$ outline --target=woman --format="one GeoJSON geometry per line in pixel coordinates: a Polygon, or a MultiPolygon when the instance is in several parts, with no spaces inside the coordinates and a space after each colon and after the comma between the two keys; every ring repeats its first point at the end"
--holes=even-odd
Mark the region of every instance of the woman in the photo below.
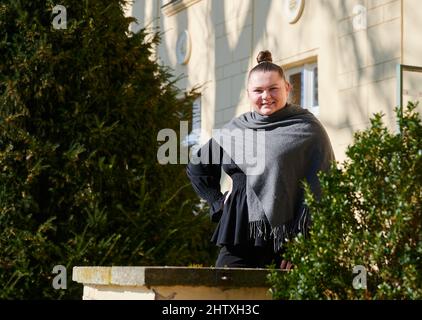
{"type": "Polygon", "coordinates": [[[216,267],[239,267],[254,268],[265,267],[274,263],[282,268],[286,267],[286,261],[282,260],[283,242],[300,232],[305,234],[309,225],[309,213],[304,201],[303,181],[307,181],[315,195],[319,196],[320,191],[317,173],[322,170],[327,172],[334,157],[329,138],[319,121],[306,109],[287,103],[288,96],[291,89],[280,66],[272,63],[271,52],[262,50],[257,57],[258,64],[249,72],[247,93],[254,111],[246,113],[232,120],[216,135],[197,151],[198,163],[191,161],[187,167],[187,173],[197,194],[210,204],[211,219],[218,224],[211,240],[221,248],[216,263],[216,267]],[[220,189],[221,167],[232,178],[231,194],[222,194],[220,189]],[[258,153],[259,170],[251,170],[249,159],[254,150],[258,153]],[[262,133],[262,139],[254,138],[247,140],[247,132],[262,133]]]}

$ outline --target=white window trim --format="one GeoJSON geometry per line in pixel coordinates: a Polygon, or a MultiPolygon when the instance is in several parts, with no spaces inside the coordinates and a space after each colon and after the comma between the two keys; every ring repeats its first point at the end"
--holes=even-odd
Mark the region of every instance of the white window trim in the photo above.
{"type": "Polygon", "coordinates": [[[311,112],[316,116],[320,115],[319,114],[319,105],[312,105],[313,98],[314,94],[314,76],[313,71],[314,67],[317,67],[317,62],[313,63],[309,63],[293,68],[285,70],[285,74],[287,79],[289,79],[291,75],[301,72],[302,76],[302,82],[304,87],[304,91],[301,91],[301,95],[302,107],[307,109],[311,112]],[[303,97],[303,92],[307,93],[303,97]]]}
{"type": "Polygon", "coordinates": [[[164,3],[161,8],[163,13],[168,17],[173,15],[181,11],[198,2],[202,0],[169,0],[164,2],[162,3],[164,3]]]}

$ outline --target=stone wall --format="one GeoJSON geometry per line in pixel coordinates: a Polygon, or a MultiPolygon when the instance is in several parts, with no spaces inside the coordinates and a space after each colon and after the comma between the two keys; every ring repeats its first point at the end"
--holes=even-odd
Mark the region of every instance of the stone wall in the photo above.
{"type": "Polygon", "coordinates": [[[72,279],[84,286],[83,295],[83,300],[195,300],[267,300],[271,299],[267,277],[269,270],[265,269],[219,268],[160,267],[119,267],[74,267],[72,279]]]}

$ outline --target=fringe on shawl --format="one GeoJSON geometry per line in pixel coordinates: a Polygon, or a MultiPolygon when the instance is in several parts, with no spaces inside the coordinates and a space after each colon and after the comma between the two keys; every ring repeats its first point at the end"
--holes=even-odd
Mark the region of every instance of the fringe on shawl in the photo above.
{"type": "Polygon", "coordinates": [[[250,238],[255,238],[260,237],[266,240],[270,237],[274,242],[274,253],[281,249],[284,243],[295,237],[298,233],[302,233],[305,238],[307,237],[311,219],[309,209],[306,205],[304,205],[301,213],[297,215],[295,219],[288,223],[275,227],[270,230],[267,230],[267,223],[263,220],[249,222],[249,232],[250,238]]]}

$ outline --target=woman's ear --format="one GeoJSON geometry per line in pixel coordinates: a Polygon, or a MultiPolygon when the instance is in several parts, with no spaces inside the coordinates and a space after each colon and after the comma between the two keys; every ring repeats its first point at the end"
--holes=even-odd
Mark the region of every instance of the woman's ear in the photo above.
{"type": "Polygon", "coordinates": [[[292,86],[286,79],[285,81],[287,94],[288,93],[291,91],[292,87],[292,86]]]}

